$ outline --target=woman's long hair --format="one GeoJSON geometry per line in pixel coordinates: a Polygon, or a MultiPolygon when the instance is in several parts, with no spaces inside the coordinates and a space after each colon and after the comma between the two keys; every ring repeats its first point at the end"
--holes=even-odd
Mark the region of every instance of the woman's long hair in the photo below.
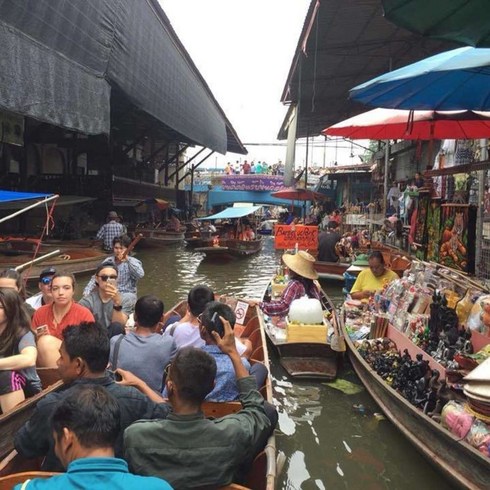
{"type": "Polygon", "coordinates": [[[289,274],[290,278],[295,280],[301,283],[304,287],[306,294],[309,298],[313,298],[320,299],[320,294],[317,287],[312,279],[309,279],[302,276],[291,270],[289,270],[289,274]]]}
{"type": "Polygon", "coordinates": [[[15,354],[17,343],[21,337],[30,331],[30,320],[21,297],[14,289],[8,288],[0,288],[0,305],[3,307],[6,318],[6,326],[4,330],[0,335],[0,357],[7,357],[15,354]]]}

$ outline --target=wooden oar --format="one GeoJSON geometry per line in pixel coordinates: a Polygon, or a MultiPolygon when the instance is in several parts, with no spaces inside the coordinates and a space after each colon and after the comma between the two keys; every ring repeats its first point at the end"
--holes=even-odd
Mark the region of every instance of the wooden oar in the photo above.
{"type": "Polygon", "coordinates": [[[143,237],[143,235],[141,234],[137,234],[139,235],[136,235],[128,246],[124,253],[122,258],[125,259],[131,252],[137,244],[143,237]]]}
{"type": "Polygon", "coordinates": [[[61,251],[62,250],[58,249],[56,250],[44,255],[25,263],[15,267],[16,272],[20,272],[30,266],[33,265],[37,264],[57,255],[61,254],[61,251]]]}

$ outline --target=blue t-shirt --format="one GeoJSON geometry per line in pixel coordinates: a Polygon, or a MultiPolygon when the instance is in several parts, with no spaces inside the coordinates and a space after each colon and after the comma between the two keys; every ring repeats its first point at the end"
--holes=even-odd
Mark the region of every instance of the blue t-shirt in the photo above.
{"type": "MultiPolygon", "coordinates": [[[[118,458],[82,458],[73,461],[68,465],[67,472],[50,478],[44,479],[36,478],[29,481],[25,488],[27,490],[68,490],[72,489],[83,490],[87,490],[126,489],[131,490],[135,489],[156,490],[172,490],[172,488],[165,480],[154,477],[137,476],[129,473],[126,461],[118,458]]],[[[14,490],[21,490],[23,484],[19,484],[14,487],[14,490]]]]}

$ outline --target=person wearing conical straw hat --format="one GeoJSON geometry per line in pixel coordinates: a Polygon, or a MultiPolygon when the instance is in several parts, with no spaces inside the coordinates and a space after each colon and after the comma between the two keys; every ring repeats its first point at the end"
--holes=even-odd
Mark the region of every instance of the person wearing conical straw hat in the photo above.
{"type": "Polygon", "coordinates": [[[284,253],[282,257],[282,260],[289,270],[289,275],[290,279],[279,300],[268,302],[260,302],[259,306],[268,316],[285,316],[289,313],[289,308],[293,300],[298,299],[306,295],[311,298],[321,299],[320,292],[313,281],[318,278],[318,274],[314,269],[315,258],[310,254],[305,251],[299,251],[295,254],[284,253]]]}

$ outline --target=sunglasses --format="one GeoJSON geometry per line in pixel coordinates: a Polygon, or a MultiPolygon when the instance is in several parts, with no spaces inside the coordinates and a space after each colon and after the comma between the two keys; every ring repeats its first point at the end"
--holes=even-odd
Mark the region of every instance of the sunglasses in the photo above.
{"type": "Polygon", "coordinates": [[[117,275],[101,275],[97,276],[103,281],[105,282],[109,279],[113,279],[115,280],[117,279],[117,275]]]}
{"type": "Polygon", "coordinates": [[[52,280],[52,277],[48,276],[41,278],[40,282],[45,285],[51,284],[52,280]]]}

